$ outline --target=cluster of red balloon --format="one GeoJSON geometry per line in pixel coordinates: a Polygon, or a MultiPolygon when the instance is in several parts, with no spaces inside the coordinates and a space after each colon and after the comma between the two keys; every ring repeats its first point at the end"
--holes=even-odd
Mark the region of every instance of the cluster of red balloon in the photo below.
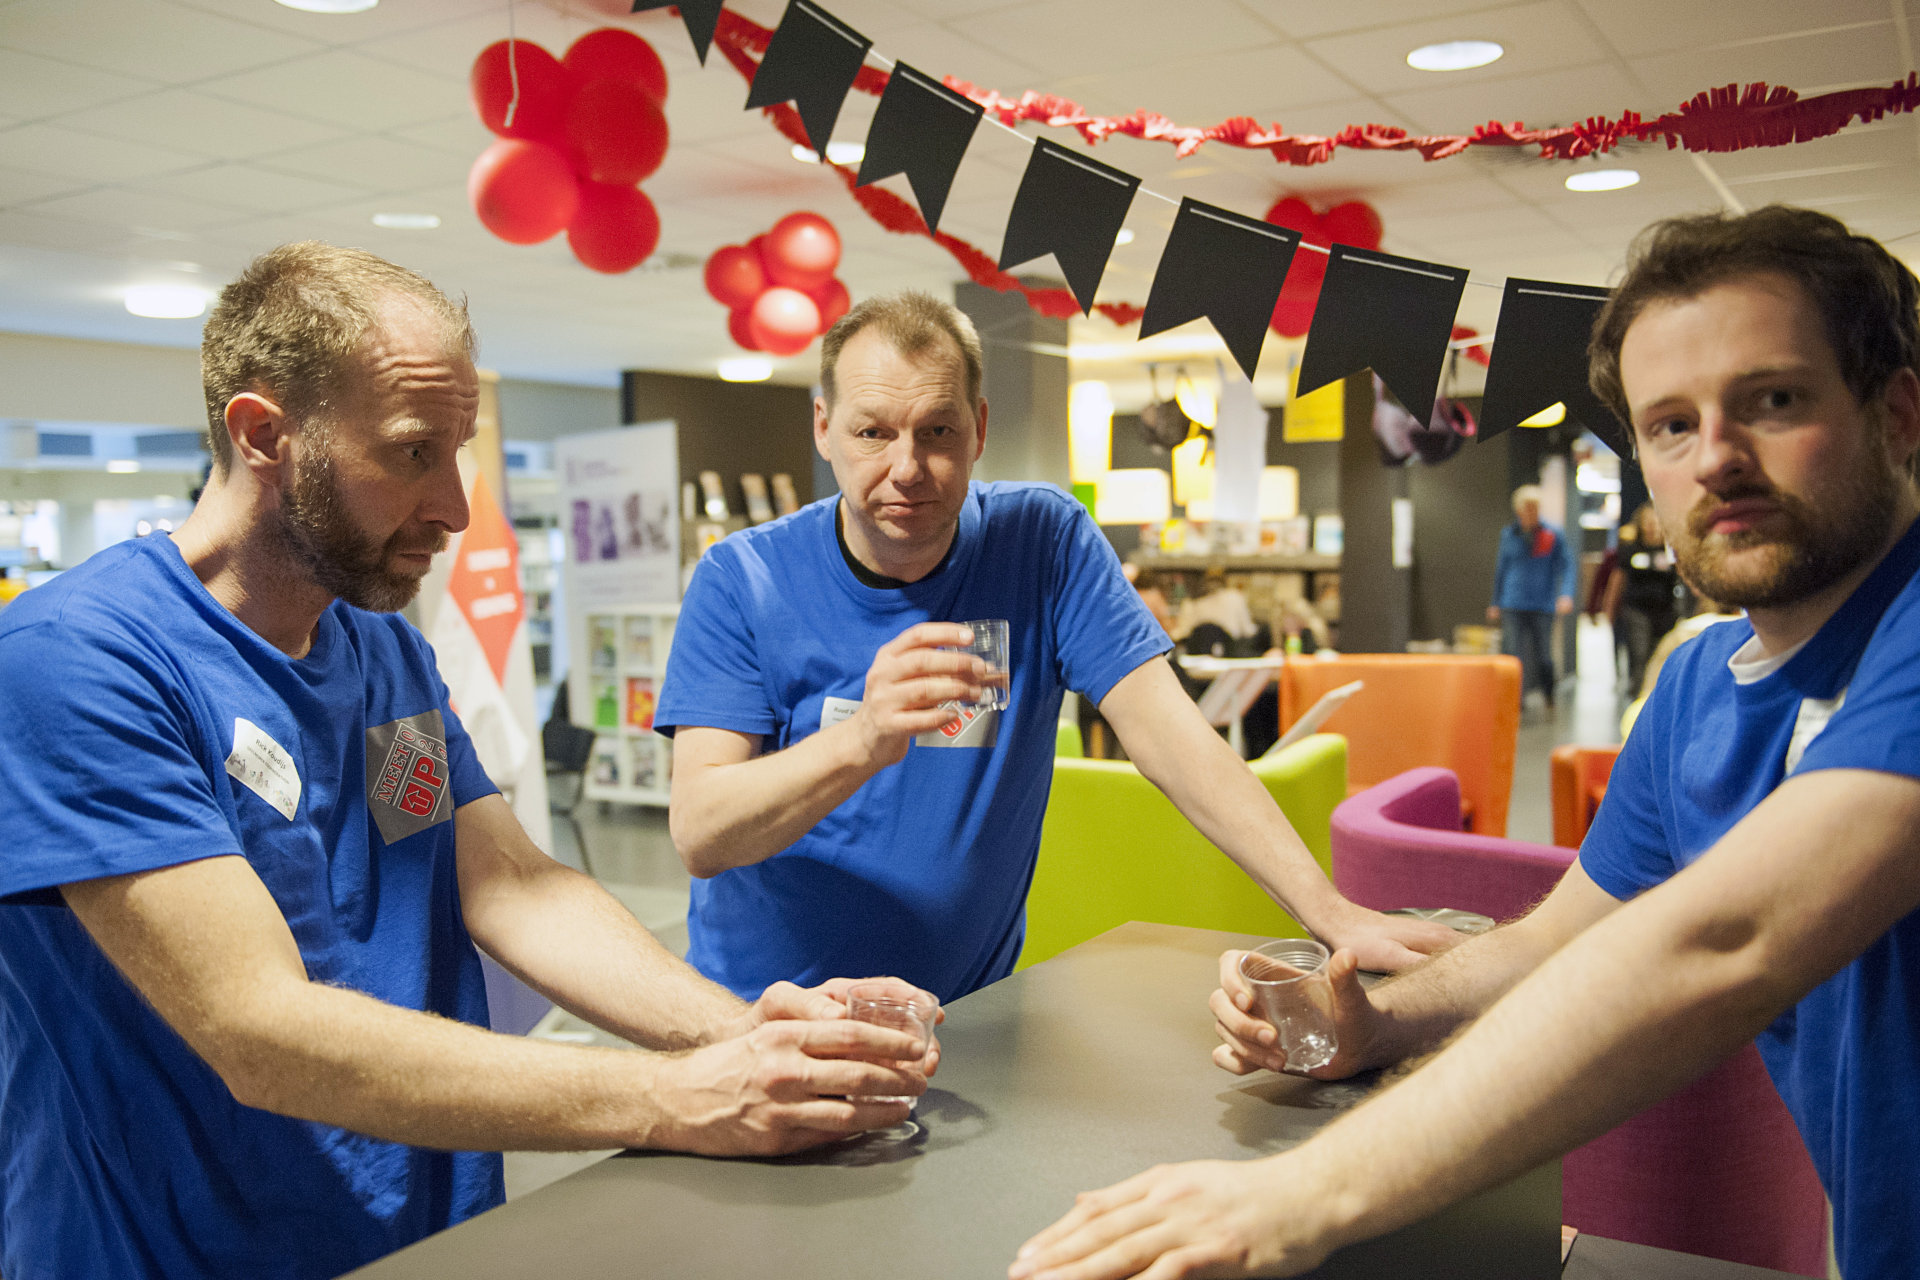
{"type": "Polygon", "coordinates": [[[848,311],[850,294],[834,274],[841,256],[841,242],[832,224],[815,213],[797,212],[782,218],[767,232],[742,245],[726,245],[715,251],[705,265],[705,286],[711,295],[730,310],[729,333],[741,347],[781,356],[797,354],[848,311]]]}
{"type": "MultiPolygon", "coordinates": [[[[1335,205],[1322,214],[1298,197],[1287,197],[1274,204],[1265,215],[1266,222],[1301,232],[1304,243],[1327,248],[1339,243],[1365,249],[1379,249],[1384,228],[1376,211],[1363,201],[1351,201],[1335,205]]],[[[1272,331],[1288,338],[1307,335],[1329,262],[1326,254],[1305,250],[1297,252],[1269,323],[1272,331]]]]}
{"type": "Polygon", "coordinates": [[[663,111],[668,82],[662,61],[647,40],[620,28],[601,28],[579,37],[560,60],[533,42],[502,40],[481,51],[470,72],[471,99],[483,124],[501,138],[479,157],[469,175],[469,198],[483,225],[502,239],[519,244],[540,243],[565,228],[574,256],[591,269],[614,274],[632,269],[653,252],[661,235],[657,210],[637,184],[658,170],[668,146],[668,127],[663,111]]]}

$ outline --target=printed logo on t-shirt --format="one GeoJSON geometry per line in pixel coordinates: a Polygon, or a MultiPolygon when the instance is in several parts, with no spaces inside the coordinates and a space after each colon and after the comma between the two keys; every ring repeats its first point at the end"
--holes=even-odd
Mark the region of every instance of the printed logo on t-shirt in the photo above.
{"type": "Polygon", "coordinates": [[[944,705],[958,712],[958,718],[938,729],[921,733],[914,740],[916,745],[924,747],[947,747],[992,748],[996,743],[1000,710],[956,702],[950,702],[944,705]]]}
{"type": "Polygon", "coordinates": [[[390,845],[449,819],[451,812],[448,764],[444,725],[437,708],[366,730],[366,784],[369,807],[384,840],[390,845]]]}

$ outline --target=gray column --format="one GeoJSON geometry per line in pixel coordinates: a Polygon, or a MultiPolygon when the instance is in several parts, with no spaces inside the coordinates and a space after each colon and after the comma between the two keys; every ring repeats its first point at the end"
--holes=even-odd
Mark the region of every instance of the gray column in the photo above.
{"type": "Polygon", "coordinates": [[[981,480],[1043,481],[1070,488],[1068,428],[1069,371],[1066,349],[1068,338],[1068,321],[1039,316],[1018,293],[1002,294],[967,281],[955,284],[954,302],[979,329],[985,353],[983,395],[989,406],[987,446],[973,476],[981,480]]]}
{"type": "Polygon", "coordinates": [[[1344,546],[1341,562],[1341,621],[1337,647],[1347,653],[1404,653],[1410,630],[1412,599],[1412,571],[1392,565],[1392,501],[1409,495],[1406,468],[1383,466],[1371,424],[1373,402],[1370,376],[1364,373],[1348,378],[1345,385],[1345,431],[1340,446],[1339,506],[1343,518],[1344,546]]]}

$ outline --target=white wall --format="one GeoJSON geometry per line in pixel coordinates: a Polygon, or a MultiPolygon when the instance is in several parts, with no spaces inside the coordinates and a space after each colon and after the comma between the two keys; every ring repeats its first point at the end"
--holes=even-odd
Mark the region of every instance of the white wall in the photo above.
{"type": "Polygon", "coordinates": [[[12,418],[63,421],[140,424],[195,430],[205,429],[198,350],[134,345],[0,332],[0,420],[12,418]]]}

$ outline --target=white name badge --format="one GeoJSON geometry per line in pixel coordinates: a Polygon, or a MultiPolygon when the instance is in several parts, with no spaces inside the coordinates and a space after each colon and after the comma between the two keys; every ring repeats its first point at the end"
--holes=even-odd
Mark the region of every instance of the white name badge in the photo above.
{"type": "Polygon", "coordinates": [[[225,763],[226,771],[291,821],[297,812],[302,784],[290,754],[264,731],[248,720],[236,717],[233,749],[225,763]]]}
{"type": "Polygon", "coordinates": [[[819,728],[824,730],[848,719],[856,713],[862,704],[859,700],[830,697],[825,697],[822,704],[819,728]]]}

